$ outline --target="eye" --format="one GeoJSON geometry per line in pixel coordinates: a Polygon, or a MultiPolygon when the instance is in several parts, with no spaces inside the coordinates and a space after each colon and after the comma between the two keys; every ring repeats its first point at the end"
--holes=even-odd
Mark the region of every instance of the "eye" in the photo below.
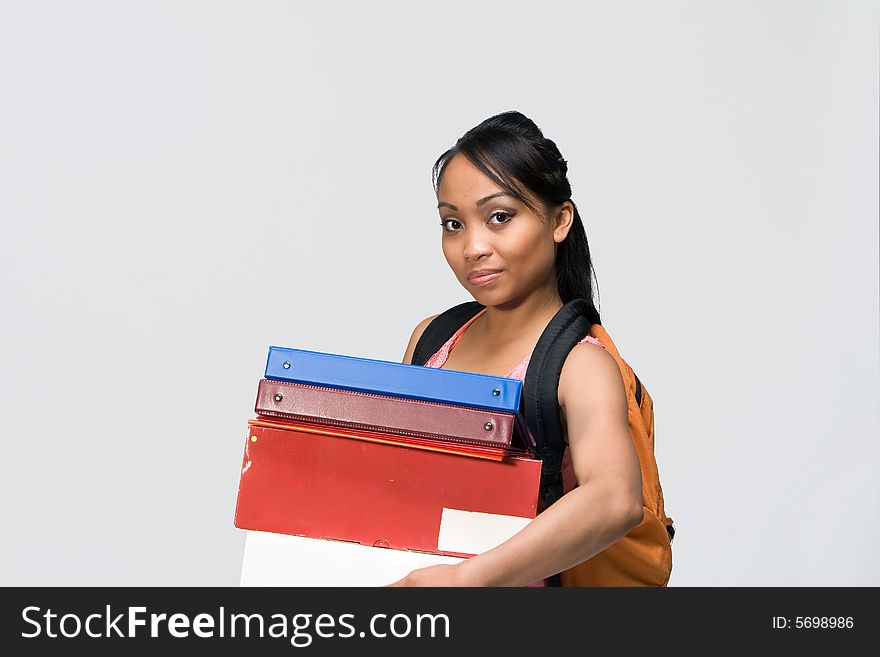
{"type": "Polygon", "coordinates": [[[490,215],[490,220],[495,217],[503,217],[504,220],[496,223],[496,225],[508,223],[512,217],[512,213],[502,211],[498,211],[490,215]]]}
{"type": "Polygon", "coordinates": [[[460,222],[458,220],[451,218],[447,219],[444,219],[439,222],[439,225],[443,226],[446,232],[454,232],[457,228],[461,226],[460,222]],[[451,230],[447,227],[449,223],[453,223],[458,226],[451,230]]]}

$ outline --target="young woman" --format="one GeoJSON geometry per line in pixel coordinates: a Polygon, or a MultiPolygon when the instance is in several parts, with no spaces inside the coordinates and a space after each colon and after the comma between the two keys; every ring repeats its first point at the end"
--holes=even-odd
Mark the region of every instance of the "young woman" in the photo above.
{"type": "MultiPolygon", "coordinates": [[[[491,117],[467,132],[434,165],[433,176],[438,202],[444,256],[461,285],[485,308],[468,321],[425,365],[523,379],[533,349],[552,316],[571,298],[588,299],[594,324],[601,323],[593,301],[592,266],[584,226],[571,196],[566,163],[554,142],[546,138],[532,121],[519,112],[507,112],[491,117]]],[[[493,549],[453,565],[439,565],[415,570],[392,586],[510,586],[543,585],[544,579],[587,560],[630,532],[643,518],[641,470],[628,425],[626,392],[620,370],[613,356],[594,338],[587,336],[570,351],[559,378],[558,399],[568,447],[563,465],[566,493],[513,537],[493,549]]],[[[419,323],[413,331],[402,362],[411,363],[416,343],[435,314],[419,323]]]]}

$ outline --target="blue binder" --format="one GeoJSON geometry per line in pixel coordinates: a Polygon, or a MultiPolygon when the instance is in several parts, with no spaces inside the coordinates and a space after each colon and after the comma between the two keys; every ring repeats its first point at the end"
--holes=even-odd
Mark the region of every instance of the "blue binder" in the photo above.
{"type": "Polygon", "coordinates": [[[427,367],[402,363],[275,346],[270,346],[264,378],[286,381],[439,402],[457,404],[500,411],[515,412],[519,410],[523,383],[518,379],[427,367]]]}

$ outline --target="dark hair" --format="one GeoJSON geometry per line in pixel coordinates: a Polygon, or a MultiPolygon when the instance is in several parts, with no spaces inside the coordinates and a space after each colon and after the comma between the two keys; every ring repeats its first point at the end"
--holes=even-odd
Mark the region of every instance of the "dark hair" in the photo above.
{"type": "MultiPolygon", "coordinates": [[[[600,315],[593,297],[595,272],[592,264],[586,233],[576,205],[571,200],[571,187],[567,177],[567,164],[554,142],[545,137],[533,121],[518,111],[508,111],[491,117],[472,128],[456,141],[455,145],[440,156],[432,168],[433,185],[436,194],[445,167],[455,154],[461,153],[494,182],[519,199],[540,216],[547,216],[551,208],[568,200],[574,207],[574,219],[566,239],[558,245],[555,263],[558,291],[563,304],[575,298],[584,298],[589,304],[589,319],[595,324],[600,324],[600,315]],[[530,191],[545,207],[540,211],[528,197],[530,191]]],[[[598,283],[596,283],[596,294],[598,299],[598,283]]]]}

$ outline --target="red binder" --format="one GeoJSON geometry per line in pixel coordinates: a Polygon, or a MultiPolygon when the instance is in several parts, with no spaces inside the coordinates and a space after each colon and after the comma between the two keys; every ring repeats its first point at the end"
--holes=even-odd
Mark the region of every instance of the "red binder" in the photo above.
{"type": "Polygon", "coordinates": [[[247,435],[235,515],[236,528],[357,542],[366,545],[467,557],[479,552],[480,536],[471,541],[467,531],[491,530],[521,524],[536,516],[541,460],[523,456],[509,456],[500,460],[415,448],[393,442],[397,437],[389,433],[348,430],[311,424],[267,426],[260,420],[252,421],[247,435]]]}

